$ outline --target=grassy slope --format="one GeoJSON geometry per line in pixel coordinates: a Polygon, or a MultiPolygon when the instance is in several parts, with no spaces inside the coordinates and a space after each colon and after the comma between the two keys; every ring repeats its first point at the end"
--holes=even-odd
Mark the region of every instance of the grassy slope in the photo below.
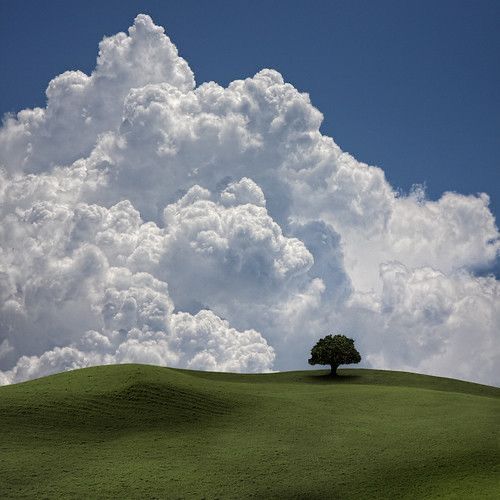
{"type": "Polygon", "coordinates": [[[339,370],[345,377],[335,382],[321,375],[326,372],[295,372],[260,375],[240,375],[197,372],[137,365],[121,365],[85,369],[0,388],[0,497],[65,497],[215,498],[414,498],[433,497],[494,498],[500,489],[499,450],[500,389],[452,380],[404,373],[363,370],[339,370]]]}

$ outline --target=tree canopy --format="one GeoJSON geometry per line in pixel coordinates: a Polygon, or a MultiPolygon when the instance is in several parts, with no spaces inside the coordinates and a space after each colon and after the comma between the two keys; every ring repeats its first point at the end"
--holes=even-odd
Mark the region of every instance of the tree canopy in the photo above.
{"type": "Polygon", "coordinates": [[[309,364],[314,365],[318,364],[331,366],[331,375],[336,377],[338,366],[345,364],[359,363],[361,360],[361,356],[354,346],[354,340],[343,335],[340,334],[336,335],[328,335],[318,341],[311,351],[311,358],[308,360],[309,364]]]}

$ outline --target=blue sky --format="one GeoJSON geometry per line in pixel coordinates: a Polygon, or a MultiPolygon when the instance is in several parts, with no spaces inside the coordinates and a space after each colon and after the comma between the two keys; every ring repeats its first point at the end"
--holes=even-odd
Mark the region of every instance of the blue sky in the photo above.
{"type": "Polygon", "coordinates": [[[71,368],[95,364],[134,362],[207,370],[252,372],[306,368],[310,346],[327,333],[341,332],[355,339],[367,367],[428,373],[498,385],[500,380],[500,234],[493,214],[499,210],[499,2],[312,2],[15,2],[0,1],[1,112],[25,112],[5,117],[0,137],[0,385],[71,368]],[[425,183],[429,198],[410,190],[415,183],[425,183]],[[477,192],[488,192],[494,200],[491,213],[487,197],[477,192]],[[44,92],[51,80],[46,108],[44,92]]]}
{"type": "Polygon", "coordinates": [[[250,76],[263,67],[276,68],[298,89],[309,92],[313,103],[324,114],[323,133],[331,135],[341,147],[366,163],[381,166],[392,184],[407,191],[413,183],[425,183],[429,197],[436,198],[446,189],[466,193],[487,192],[491,197],[493,211],[498,215],[500,208],[500,1],[471,1],[321,1],[315,2],[235,1],[124,1],[48,2],[3,0],[0,5],[0,113],[44,104],[46,83],[54,76],[68,69],[92,70],[95,64],[97,45],[104,34],[111,35],[128,27],[138,12],[149,13],[167,32],[194,71],[197,83],[212,80],[224,85],[235,79],[250,76]]]}

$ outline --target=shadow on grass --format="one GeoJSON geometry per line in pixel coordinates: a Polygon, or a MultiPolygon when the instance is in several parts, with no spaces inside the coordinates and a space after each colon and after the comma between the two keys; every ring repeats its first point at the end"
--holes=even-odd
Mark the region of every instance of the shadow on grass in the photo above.
{"type": "Polygon", "coordinates": [[[10,424],[15,429],[23,429],[23,433],[37,433],[44,429],[58,429],[62,432],[84,433],[89,436],[112,437],[116,434],[131,432],[162,429],[166,432],[199,426],[205,426],[212,421],[219,422],[225,417],[241,409],[242,401],[233,400],[215,392],[204,392],[189,388],[184,388],[169,384],[142,382],[123,387],[116,391],[88,396],[82,394],[40,399],[33,403],[26,401],[19,403],[0,405],[0,420],[3,425],[10,424]]]}
{"type": "Polygon", "coordinates": [[[335,376],[331,376],[329,372],[325,373],[317,373],[309,375],[304,375],[304,381],[311,383],[337,384],[348,383],[353,383],[359,381],[363,377],[355,374],[344,374],[340,373],[335,376]]]}

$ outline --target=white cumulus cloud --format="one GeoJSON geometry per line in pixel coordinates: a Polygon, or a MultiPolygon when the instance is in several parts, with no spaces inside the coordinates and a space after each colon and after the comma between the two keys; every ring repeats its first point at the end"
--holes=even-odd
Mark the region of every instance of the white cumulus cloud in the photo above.
{"type": "Polygon", "coordinates": [[[24,110],[6,117],[0,131],[0,383],[14,382],[66,369],[104,363],[139,362],[210,370],[259,371],[305,367],[309,348],[319,336],[339,330],[357,339],[367,366],[420,371],[500,384],[500,290],[496,278],[475,276],[475,270],[491,267],[500,254],[500,236],[485,193],[470,197],[450,192],[431,202],[420,187],[405,197],[392,188],[381,169],[357,161],[319,131],[323,115],[311,104],[309,96],[285,82],[281,74],[268,68],[224,88],[212,81],[196,86],[192,72],[164,31],[145,15],[138,15],[129,31],[102,40],[95,70],[89,75],[74,70],[55,77],[47,86],[47,107],[24,110]]]}

